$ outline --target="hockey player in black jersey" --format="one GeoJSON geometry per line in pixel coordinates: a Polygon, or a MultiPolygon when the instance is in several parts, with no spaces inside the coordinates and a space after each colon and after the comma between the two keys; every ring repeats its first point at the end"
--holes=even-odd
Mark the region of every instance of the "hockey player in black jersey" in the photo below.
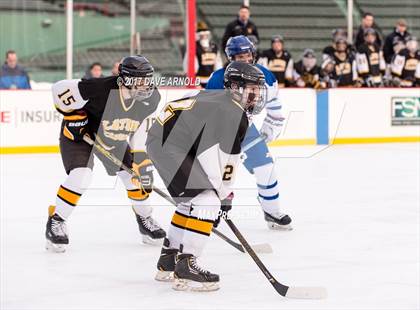
{"type": "Polygon", "coordinates": [[[315,52],[311,49],[305,49],[302,56],[302,59],[294,64],[294,77],[295,75],[299,81],[300,79],[303,83],[303,85],[297,85],[303,87],[307,87],[311,88],[318,89],[322,87],[320,80],[321,68],[315,63],[317,62],[315,52]]]}
{"type": "Polygon", "coordinates": [[[332,73],[332,77],[335,81],[334,85],[335,84],[339,87],[343,87],[360,86],[360,81],[358,77],[357,68],[355,59],[352,54],[348,53],[348,46],[347,42],[345,38],[340,37],[336,39],[335,46],[335,52],[331,58],[334,64],[334,67],[332,73]]]}
{"type": "Polygon", "coordinates": [[[177,290],[212,291],[218,289],[219,276],[204,269],[196,262],[201,253],[210,234],[220,208],[227,212],[231,208],[232,187],[241,150],[241,144],[248,127],[248,116],[261,112],[265,103],[265,83],[264,74],[255,65],[232,61],[227,67],[224,76],[225,90],[205,90],[197,95],[168,103],[162,111],[148,133],[147,142],[147,151],[170,194],[177,203],[177,209],[172,218],[171,224],[157,265],[158,269],[156,280],[169,281],[175,279],[173,288],[177,290]]]}
{"type": "Polygon", "coordinates": [[[77,205],[80,198],[90,184],[92,173],[94,153],[98,159],[102,161],[109,175],[118,175],[124,184],[144,241],[155,241],[164,238],[166,234],[151,217],[152,210],[148,200],[152,187],[153,178],[152,165],[145,151],[144,143],[145,139],[144,135],[139,129],[143,120],[155,110],[160,100],[160,95],[157,89],[151,83],[154,70],[146,58],[141,56],[130,56],[123,59],[119,67],[119,76],[101,78],[85,80],[63,80],[56,83],[52,86],[53,99],[57,110],[64,116],[61,128],[60,139],[60,150],[64,167],[68,176],[58,189],[55,205],[50,206],[48,220],[46,228],[47,248],[59,252],[65,252],[65,245],[69,243],[66,227],[66,221],[77,205]],[[84,142],[82,137],[86,134],[95,139],[98,144],[122,160],[124,164],[134,169],[142,180],[142,184],[131,177],[128,173],[117,168],[101,155],[94,152],[91,145],[84,142]]]}
{"type": "Polygon", "coordinates": [[[398,52],[394,57],[391,64],[391,71],[393,78],[393,82],[395,86],[406,87],[420,87],[420,52],[417,39],[411,36],[407,38],[406,47],[398,52]]]}
{"type": "Polygon", "coordinates": [[[277,80],[279,89],[285,87],[293,82],[293,60],[291,55],[288,51],[284,49],[284,41],[283,37],[279,35],[272,36],[271,44],[271,48],[263,51],[259,58],[258,63],[267,68],[273,73],[277,80]]]}
{"type": "Polygon", "coordinates": [[[363,44],[359,46],[356,56],[357,68],[358,74],[362,82],[364,87],[378,87],[383,86],[383,76],[385,73],[386,66],[382,51],[376,42],[376,38],[377,34],[375,30],[371,28],[364,29],[364,38],[365,40],[363,44]]]}

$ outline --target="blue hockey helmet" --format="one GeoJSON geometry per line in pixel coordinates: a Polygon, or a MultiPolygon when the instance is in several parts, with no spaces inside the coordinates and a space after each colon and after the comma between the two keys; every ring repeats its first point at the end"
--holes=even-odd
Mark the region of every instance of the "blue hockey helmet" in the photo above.
{"type": "Polygon", "coordinates": [[[253,58],[253,62],[255,62],[256,54],[256,49],[253,43],[247,37],[243,35],[238,35],[240,36],[231,37],[227,42],[226,49],[225,47],[225,52],[227,56],[229,61],[234,61],[234,56],[239,54],[246,53],[250,52],[252,54],[253,58]]]}

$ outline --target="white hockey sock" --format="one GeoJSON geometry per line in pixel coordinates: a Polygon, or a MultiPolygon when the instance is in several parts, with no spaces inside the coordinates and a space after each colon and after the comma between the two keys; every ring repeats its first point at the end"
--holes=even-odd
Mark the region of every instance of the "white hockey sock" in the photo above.
{"type": "Polygon", "coordinates": [[[254,169],[254,174],[256,178],[260,203],[264,211],[268,213],[272,213],[279,212],[280,210],[279,191],[279,187],[276,175],[274,163],[269,163],[269,164],[255,168],[254,169]]]}
{"type": "Polygon", "coordinates": [[[152,207],[150,205],[150,200],[148,199],[149,195],[140,189],[135,186],[131,181],[131,176],[128,172],[124,171],[119,171],[117,174],[123,183],[127,191],[127,195],[135,213],[143,217],[147,217],[151,215],[152,211],[152,207]]]}
{"type": "Polygon", "coordinates": [[[70,172],[64,183],[61,185],[58,191],[56,201],[56,205],[54,209],[51,213],[56,213],[62,218],[66,220],[70,215],[73,211],[79,200],[81,196],[85,191],[88,187],[91,181],[92,173],[92,169],[85,167],[87,168],[76,168],[70,171],[70,172]]]}
{"type": "Polygon", "coordinates": [[[214,190],[206,190],[191,200],[192,206],[182,204],[178,205],[177,210],[173,217],[168,234],[168,238],[170,241],[171,247],[179,248],[182,243],[182,252],[192,254],[196,256],[200,256],[210,235],[214,220],[220,208],[220,201],[214,190]]]}

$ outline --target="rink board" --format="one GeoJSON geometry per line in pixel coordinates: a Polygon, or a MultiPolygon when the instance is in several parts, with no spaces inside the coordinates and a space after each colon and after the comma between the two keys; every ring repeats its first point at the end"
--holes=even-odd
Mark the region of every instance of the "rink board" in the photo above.
{"type": "MultiPolygon", "coordinates": [[[[279,97],[283,105],[282,110],[286,120],[281,134],[278,140],[272,142],[270,146],[329,144],[359,143],[396,142],[420,142],[420,89],[335,89],[319,92],[309,89],[283,89],[279,91],[279,97]]],[[[59,151],[57,143],[60,128],[61,116],[53,107],[52,98],[50,90],[39,90],[25,91],[0,91],[0,154],[30,153],[55,153],[59,151]]],[[[162,99],[156,114],[169,101],[191,94],[191,90],[179,89],[161,89],[162,99]]],[[[148,128],[157,114],[151,116],[141,125],[148,128]]],[[[264,112],[255,119],[258,128],[261,124],[265,116],[264,112]]]]}

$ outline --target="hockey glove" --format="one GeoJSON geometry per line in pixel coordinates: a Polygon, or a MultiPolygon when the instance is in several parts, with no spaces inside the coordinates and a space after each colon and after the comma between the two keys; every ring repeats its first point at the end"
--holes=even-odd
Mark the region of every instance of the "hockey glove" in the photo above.
{"type": "Polygon", "coordinates": [[[232,208],[232,203],[234,196],[233,191],[228,197],[223,200],[221,200],[221,207],[217,217],[213,225],[215,227],[217,227],[220,222],[221,218],[226,218],[228,217],[228,213],[232,208]]]}
{"type": "Polygon", "coordinates": [[[273,141],[280,135],[283,124],[284,118],[282,117],[276,118],[268,114],[265,118],[262,126],[260,132],[262,136],[265,136],[265,140],[267,143],[273,141]]]}
{"type": "Polygon", "coordinates": [[[133,152],[134,158],[134,162],[133,160],[132,167],[133,171],[138,175],[132,178],[132,183],[137,187],[144,190],[148,194],[152,192],[153,184],[153,165],[151,161],[147,156],[146,152],[133,152]]]}
{"type": "Polygon", "coordinates": [[[63,135],[70,140],[78,142],[83,140],[83,136],[88,132],[88,118],[86,112],[82,110],[75,110],[73,113],[64,115],[63,135]]]}

